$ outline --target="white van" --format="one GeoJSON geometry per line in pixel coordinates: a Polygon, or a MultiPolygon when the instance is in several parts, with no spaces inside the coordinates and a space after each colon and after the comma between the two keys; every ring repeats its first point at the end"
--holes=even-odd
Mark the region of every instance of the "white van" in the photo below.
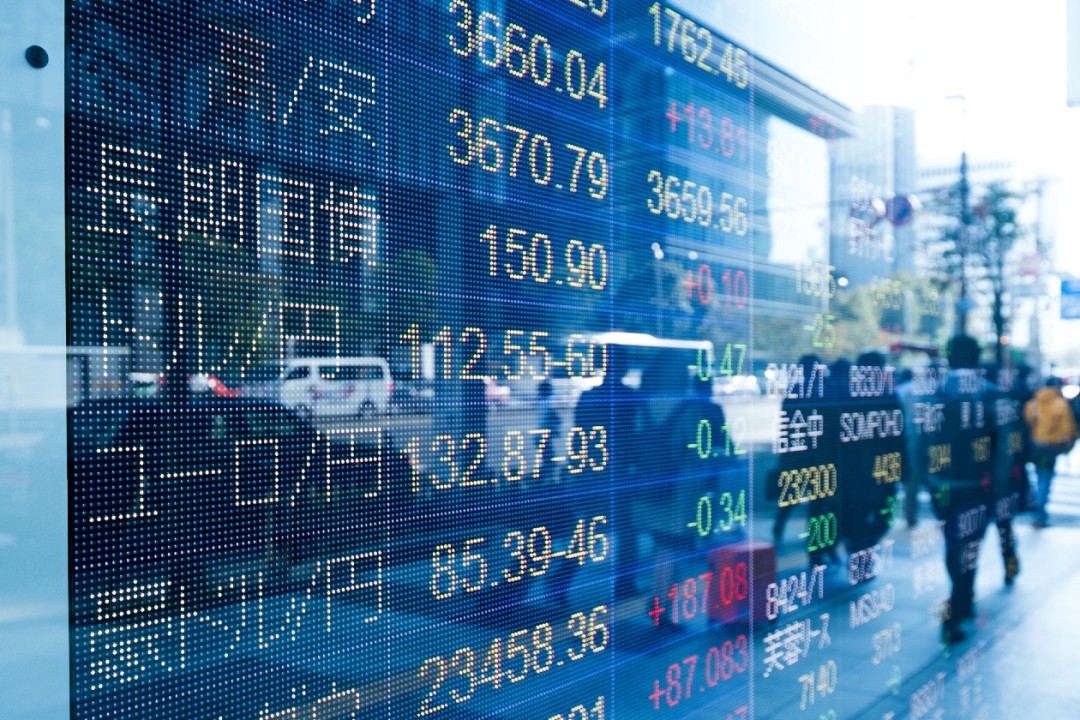
{"type": "Polygon", "coordinates": [[[285,363],[280,390],[280,402],[305,417],[328,416],[371,415],[388,412],[393,385],[388,362],[380,357],[344,357],[340,358],[295,358],[285,363]]]}

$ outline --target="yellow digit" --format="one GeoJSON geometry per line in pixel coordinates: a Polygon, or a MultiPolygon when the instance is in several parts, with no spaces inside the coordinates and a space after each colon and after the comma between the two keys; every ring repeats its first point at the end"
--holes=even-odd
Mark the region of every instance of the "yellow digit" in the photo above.
{"type": "Polygon", "coordinates": [[[598,458],[595,453],[590,453],[589,458],[589,463],[593,471],[600,472],[604,470],[609,459],[607,445],[606,447],[607,435],[606,428],[601,425],[591,427],[589,434],[589,439],[591,443],[596,439],[592,447],[599,454],[598,458]]]}
{"type": "Polygon", "coordinates": [[[516,582],[522,579],[528,568],[524,550],[525,546],[525,539],[523,534],[519,531],[512,531],[506,537],[504,541],[504,548],[509,548],[516,543],[516,547],[510,554],[518,559],[518,570],[516,574],[512,574],[509,569],[504,569],[504,576],[508,582],[516,582]]]}
{"type": "Polygon", "coordinates": [[[459,148],[452,144],[447,146],[452,160],[458,164],[467,165],[471,163],[474,155],[472,138],[473,124],[471,117],[467,111],[460,109],[454,109],[449,116],[450,125],[462,125],[457,133],[457,137],[461,138],[463,147],[459,148]]]}
{"type": "Polygon", "coordinates": [[[522,78],[528,73],[529,65],[529,57],[524,47],[527,36],[523,27],[514,23],[507,25],[504,35],[503,44],[504,55],[507,72],[515,77],[522,78]],[[514,36],[521,36],[521,45],[513,41],[514,36]]]}
{"type": "Polygon", "coordinates": [[[433,574],[431,580],[431,589],[434,596],[439,599],[446,599],[452,596],[457,586],[457,575],[453,567],[455,560],[455,551],[453,545],[445,544],[436,547],[432,555],[433,574]],[[440,578],[447,575],[447,587],[444,591],[440,588],[443,584],[440,578]]]}
{"type": "Polygon", "coordinates": [[[500,44],[500,39],[502,24],[500,19],[494,14],[490,12],[483,12],[480,17],[478,25],[478,57],[483,64],[493,68],[499,66],[502,60],[502,50],[500,44]],[[490,53],[486,48],[491,47],[490,53]]]}
{"type": "Polygon", "coordinates": [[[454,52],[464,57],[469,56],[473,50],[473,35],[472,24],[473,20],[472,11],[466,0],[452,0],[448,8],[450,13],[457,14],[459,8],[462,12],[462,17],[455,25],[462,30],[462,38],[457,38],[452,34],[447,35],[450,46],[454,52]]]}
{"type": "Polygon", "coordinates": [[[580,648],[576,649],[572,648],[568,648],[568,654],[571,660],[579,660],[585,657],[586,653],[589,648],[590,642],[587,626],[588,621],[586,615],[580,611],[572,615],[568,622],[568,628],[574,636],[580,639],[580,648]]]}
{"type": "Polygon", "coordinates": [[[649,173],[647,181],[654,184],[651,191],[658,197],[654,200],[651,196],[647,201],[647,205],[650,212],[654,214],[660,214],[664,212],[665,205],[663,188],[664,186],[664,176],[658,171],[654,170],[649,173]]]}
{"type": "Polygon", "coordinates": [[[533,658],[533,667],[536,673],[541,673],[545,672],[551,668],[554,661],[554,649],[552,645],[553,637],[553,627],[548,623],[541,623],[533,630],[532,637],[534,649],[533,658]],[[544,662],[539,661],[542,654],[545,658],[544,662]]]}
{"type": "Polygon", "coordinates": [[[506,480],[512,482],[521,480],[524,476],[526,469],[526,461],[524,452],[525,444],[524,434],[520,431],[510,431],[504,437],[503,475],[506,480]]]}
{"type": "Polygon", "coordinates": [[[456,686],[451,689],[450,694],[457,703],[467,702],[472,696],[476,685],[475,664],[475,654],[471,648],[466,647],[458,650],[451,659],[451,669],[457,669],[456,675],[468,679],[467,691],[461,693],[456,686]]]}

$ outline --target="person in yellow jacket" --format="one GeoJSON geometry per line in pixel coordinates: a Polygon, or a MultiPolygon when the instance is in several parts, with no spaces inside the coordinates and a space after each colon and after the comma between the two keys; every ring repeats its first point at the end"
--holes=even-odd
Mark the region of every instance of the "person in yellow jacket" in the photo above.
{"type": "Polygon", "coordinates": [[[1032,460],[1035,466],[1037,478],[1037,504],[1035,527],[1041,528],[1047,525],[1047,513],[1046,508],[1058,456],[1071,450],[1078,436],[1076,421],[1070,405],[1062,394],[1060,379],[1053,377],[1047,380],[1046,386],[1036,392],[1033,398],[1023,405],[1024,419],[1031,432],[1032,460]]]}

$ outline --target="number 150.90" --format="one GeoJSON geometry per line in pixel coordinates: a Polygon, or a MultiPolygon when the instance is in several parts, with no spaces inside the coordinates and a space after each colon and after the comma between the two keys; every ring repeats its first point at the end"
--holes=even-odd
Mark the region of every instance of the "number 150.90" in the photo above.
{"type": "Polygon", "coordinates": [[[608,259],[605,247],[599,243],[586,244],[579,239],[557,240],[544,233],[532,233],[519,228],[508,228],[503,231],[493,223],[480,236],[481,242],[488,246],[488,274],[492,277],[503,277],[540,284],[601,291],[606,288],[608,277],[608,259]]]}

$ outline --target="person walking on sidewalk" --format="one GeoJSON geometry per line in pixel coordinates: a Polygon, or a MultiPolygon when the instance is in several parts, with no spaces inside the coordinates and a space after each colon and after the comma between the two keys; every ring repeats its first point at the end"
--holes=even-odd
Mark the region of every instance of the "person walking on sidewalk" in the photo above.
{"type": "Polygon", "coordinates": [[[959,334],[950,339],[948,349],[949,369],[938,389],[936,400],[941,409],[941,423],[937,424],[929,446],[927,481],[930,488],[935,512],[943,527],[946,567],[951,583],[950,597],[942,614],[941,639],[947,646],[962,641],[967,635],[961,625],[975,616],[974,597],[975,575],[982,538],[988,523],[992,498],[991,490],[992,452],[996,429],[992,389],[978,369],[980,350],[977,342],[970,336],[959,334]]]}
{"type": "Polygon", "coordinates": [[[1034,397],[1024,405],[1024,419],[1031,431],[1032,457],[1037,477],[1037,502],[1035,527],[1042,528],[1047,525],[1048,519],[1046,508],[1055,471],[1056,462],[1059,455],[1069,452],[1077,439],[1077,424],[1069,404],[1062,394],[1060,378],[1050,377],[1043,388],[1037,391],[1034,397]]]}
{"type": "Polygon", "coordinates": [[[989,363],[985,365],[986,379],[993,389],[993,411],[995,418],[996,430],[992,450],[991,488],[994,503],[993,514],[999,537],[999,543],[1005,569],[1005,584],[1009,586],[1013,584],[1020,570],[1016,539],[1013,527],[1013,519],[1026,500],[1028,482],[1025,467],[1025,443],[1026,427],[1021,416],[1023,401],[1019,399],[1017,387],[1023,383],[1017,372],[1003,368],[996,363],[989,363]]]}

